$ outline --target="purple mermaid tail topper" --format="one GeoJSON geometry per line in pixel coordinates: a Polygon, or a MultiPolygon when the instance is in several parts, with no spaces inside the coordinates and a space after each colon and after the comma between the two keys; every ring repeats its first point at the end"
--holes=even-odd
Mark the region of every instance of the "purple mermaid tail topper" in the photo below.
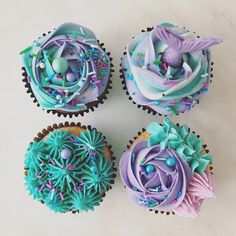
{"type": "Polygon", "coordinates": [[[166,44],[168,45],[168,47],[164,52],[162,56],[162,61],[171,66],[176,68],[181,66],[183,61],[182,56],[183,53],[188,53],[203,50],[208,48],[211,46],[218,44],[222,42],[222,40],[217,38],[203,38],[191,39],[182,37],[170,31],[168,28],[158,25],[155,29],[156,36],[162,41],[166,44]]]}

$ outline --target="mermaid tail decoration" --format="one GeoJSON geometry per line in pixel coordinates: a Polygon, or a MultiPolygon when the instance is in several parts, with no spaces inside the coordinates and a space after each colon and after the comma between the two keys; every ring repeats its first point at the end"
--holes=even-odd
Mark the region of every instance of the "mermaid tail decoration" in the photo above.
{"type": "Polygon", "coordinates": [[[182,54],[185,53],[189,53],[198,51],[206,49],[210,47],[211,46],[218,44],[222,42],[222,40],[217,38],[199,38],[192,40],[194,39],[185,38],[172,32],[168,28],[161,26],[157,26],[155,29],[155,33],[158,38],[166,44],[168,45],[168,48],[166,49],[162,55],[162,61],[167,64],[173,67],[177,68],[182,66],[183,61],[182,54]]]}

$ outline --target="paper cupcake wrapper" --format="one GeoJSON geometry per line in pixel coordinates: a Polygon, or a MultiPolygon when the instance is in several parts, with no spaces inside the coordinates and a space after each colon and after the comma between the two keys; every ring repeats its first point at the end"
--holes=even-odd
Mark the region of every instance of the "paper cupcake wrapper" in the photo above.
{"type": "MultiPolygon", "coordinates": [[[[139,136],[145,132],[147,130],[144,128],[142,128],[142,130],[138,132],[136,136],[134,137],[132,138],[134,139],[129,140],[129,144],[127,145],[127,149],[131,149],[130,148],[139,136]]],[[[169,215],[167,216],[171,215],[175,215],[175,212],[171,211],[162,211],[151,209],[147,209],[148,211],[153,212],[156,214],[160,214],[169,215]]],[[[209,154],[209,151],[206,144],[204,144],[203,147],[207,154],[208,152],[209,154]]],[[[211,165],[209,166],[210,172],[212,175],[213,173],[213,166],[211,165]]],[[[180,127],[179,123],[175,124],[179,127],[180,127]]],[[[194,131],[192,131],[195,135],[197,133],[194,131]]],[[[197,135],[198,138],[200,138],[200,135],[197,135]]],[[[189,127],[189,133],[191,130],[189,127]]],[[[125,188],[127,187],[125,186],[124,186],[125,188]]],[[[162,125],[161,123],[160,125],[162,125]]]]}
{"type": "MultiPolygon", "coordinates": [[[[132,98],[129,93],[126,85],[124,69],[122,67],[122,58],[124,57],[121,57],[120,70],[119,69],[120,74],[121,82],[123,90],[127,93],[125,94],[128,95],[128,99],[132,101],[137,107],[142,109],[143,110],[148,112],[149,115],[150,113],[154,115],[164,116],[167,117],[172,115],[164,115],[157,112],[150,107],[146,105],[141,105],[135,102],[132,98]]],[[[212,74],[213,68],[213,66],[214,62],[211,62],[211,71],[210,78],[211,76],[210,83],[212,83],[213,73],[212,74]]],[[[155,27],[149,27],[145,30],[141,30],[141,32],[150,32],[155,27]]],[[[198,99],[195,104],[192,106],[190,110],[195,107],[195,105],[200,103],[200,101],[198,99]]],[[[177,116],[182,113],[185,113],[185,111],[175,114],[177,116]]],[[[123,56],[126,55],[126,52],[123,52],[123,56]]],[[[185,29],[187,28],[183,27],[181,27],[185,29]]],[[[198,38],[201,36],[197,36],[198,38]]],[[[196,34],[195,32],[192,33],[196,34]]],[[[132,38],[134,38],[133,36],[132,38]]]]}
{"type": "MultiPolygon", "coordinates": [[[[74,122],[70,122],[70,124],[67,120],[66,122],[57,124],[55,122],[54,124],[49,126],[46,128],[42,129],[33,139],[33,141],[34,141],[38,142],[43,139],[50,133],[57,129],[69,127],[79,127],[79,128],[91,131],[94,130],[97,132],[99,132],[96,128],[92,128],[90,125],[86,126],[81,124],[80,122],[76,123],[74,122]]],[[[110,154],[112,164],[112,168],[115,173],[117,173],[117,169],[115,166],[116,157],[115,157],[113,152],[112,150],[112,146],[109,144],[108,143],[105,136],[103,134],[102,138],[103,137],[105,145],[108,149],[110,154]]],[[[109,186],[108,190],[103,192],[101,195],[101,199],[102,198],[100,202],[102,202],[106,195],[106,191],[107,192],[113,188],[111,187],[113,186],[109,186]]],[[[110,183],[112,185],[115,183],[115,179],[117,174],[113,174],[110,183]]],[[[24,170],[24,174],[26,177],[27,173],[27,171],[25,168],[24,170]]],[[[74,211],[70,210],[74,215],[76,213],[80,211],[74,211]]],[[[45,203],[41,201],[42,205],[43,204],[45,203]]]]}
{"type": "MultiPolygon", "coordinates": [[[[42,108],[42,110],[46,110],[48,114],[49,113],[50,113],[58,115],[58,117],[64,116],[65,117],[69,116],[71,119],[73,116],[78,117],[79,115],[82,116],[90,111],[94,111],[94,109],[98,107],[99,104],[103,104],[105,99],[107,99],[107,95],[109,94],[109,90],[112,89],[112,82],[111,78],[113,73],[114,73],[114,67],[113,62],[112,64],[113,59],[110,52],[107,52],[104,46],[104,43],[101,43],[98,39],[97,41],[100,47],[107,55],[108,56],[111,63],[110,64],[110,73],[108,82],[106,87],[104,91],[98,98],[98,100],[85,104],[87,105],[87,109],[85,110],[74,112],[69,112],[58,110],[47,110],[42,108]]],[[[27,76],[28,78],[27,73],[25,67],[22,67],[23,72],[22,73],[23,78],[22,81],[23,82],[26,89],[26,92],[30,94],[30,98],[31,96],[33,98],[33,102],[39,107],[40,107],[40,105],[37,100],[31,88],[31,86],[29,82],[27,76]]],[[[46,36],[45,32],[42,36],[46,36]]],[[[51,31],[48,32],[48,33],[49,34],[51,31]]]]}

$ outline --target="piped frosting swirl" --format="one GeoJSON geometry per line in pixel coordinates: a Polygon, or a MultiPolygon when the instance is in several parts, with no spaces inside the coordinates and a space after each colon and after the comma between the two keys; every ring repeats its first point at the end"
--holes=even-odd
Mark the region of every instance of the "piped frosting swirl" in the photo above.
{"type": "Polygon", "coordinates": [[[23,61],[28,77],[28,81],[37,100],[41,107],[47,110],[57,110],[69,112],[74,112],[86,110],[88,103],[95,102],[104,92],[108,83],[110,72],[110,60],[107,54],[101,49],[93,32],[85,27],[71,23],[65,23],[47,35],[39,38],[32,45],[21,52],[23,55],[23,61]]]}
{"type": "Polygon", "coordinates": [[[171,24],[162,24],[157,26],[149,32],[143,32],[130,41],[126,48],[125,54],[122,60],[122,66],[125,78],[125,81],[129,94],[137,104],[150,107],[154,111],[164,115],[170,115],[190,110],[194,103],[200,99],[203,93],[207,92],[210,79],[211,56],[209,47],[213,45],[221,42],[221,40],[213,38],[201,38],[200,40],[183,28],[177,27],[171,24]]]}

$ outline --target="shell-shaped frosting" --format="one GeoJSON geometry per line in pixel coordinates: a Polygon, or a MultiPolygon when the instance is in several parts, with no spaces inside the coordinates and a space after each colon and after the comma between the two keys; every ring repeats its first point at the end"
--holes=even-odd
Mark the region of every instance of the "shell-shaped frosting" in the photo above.
{"type": "Polygon", "coordinates": [[[175,207],[174,212],[178,215],[188,217],[193,217],[197,216],[198,212],[199,212],[204,199],[211,198],[215,197],[214,191],[213,182],[212,178],[213,176],[210,172],[206,171],[205,172],[201,174],[195,173],[194,174],[190,183],[187,189],[187,192],[184,198],[182,203],[176,208],[175,207]]]}
{"type": "Polygon", "coordinates": [[[56,212],[66,212],[71,210],[80,212],[83,211],[93,210],[95,206],[99,205],[103,193],[110,189],[110,185],[114,182],[115,172],[112,162],[104,156],[103,148],[107,145],[102,134],[94,130],[88,130],[81,132],[79,136],[69,133],[66,129],[52,131],[45,139],[38,142],[34,142],[30,144],[25,157],[25,171],[26,169],[25,183],[30,195],[35,199],[41,201],[52,210],[56,212]],[[86,140],[86,145],[98,147],[84,156],[83,150],[78,149],[78,140],[86,140]]]}
{"type": "Polygon", "coordinates": [[[192,176],[190,167],[189,167],[187,162],[183,159],[172,149],[167,149],[161,150],[160,145],[156,145],[149,147],[147,146],[147,142],[142,141],[133,145],[131,149],[125,152],[122,156],[120,164],[120,171],[122,179],[126,187],[129,197],[140,206],[157,210],[170,210],[178,206],[183,201],[187,188],[192,176]],[[172,164],[168,162],[172,162],[172,164]]]}
{"type": "Polygon", "coordinates": [[[188,193],[187,192],[182,202],[178,207],[174,209],[175,214],[179,215],[180,216],[193,218],[197,216],[199,212],[203,202],[203,199],[199,199],[198,197],[191,195],[188,193]]]}
{"type": "MultiPolygon", "coordinates": [[[[208,46],[201,51],[201,47],[195,47],[200,44],[193,41],[199,40],[195,35],[182,28],[169,24],[162,24],[161,27],[157,26],[152,30],[148,32],[143,32],[131,40],[126,47],[126,52],[122,60],[122,68],[124,73],[126,86],[130,95],[135,102],[140,105],[147,106],[159,113],[165,115],[171,115],[190,110],[196,101],[200,99],[203,93],[207,92],[210,79],[211,55],[208,46]],[[167,28],[170,33],[176,36],[174,39],[170,39],[165,35],[157,34],[159,28],[167,28]],[[178,45],[182,51],[174,50],[178,45]],[[195,50],[183,50],[187,47],[191,49],[195,48],[195,50]]],[[[218,39],[216,43],[221,42],[218,39]]],[[[206,46],[212,44],[203,44],[206,46]]]]}
{"type": "Polygon", "coordinates": [[[205,171],[203,174],[194,173],[192,180],[189,185],[188,188],[188,193],[201,199],[210,198],[211,198],[215,197],[213,183],[213,176],[209,171],[205,171]]]}
{"type": "Polygon", "coordinates": [[[93,32],[87,28],[73,23],[65,23],[60,26],[47,35],[39,38],[29,47],[22,51],[23,57],[23,62],[27,72],[29,82],[35,97],[42,108],[49,110],[56,110],[73,112],[87,110],[87,103],[97,101],[100,95],[104,92],[108,82],[110,74],[110,60],[107,54],[101,49],[93,32]]]}

